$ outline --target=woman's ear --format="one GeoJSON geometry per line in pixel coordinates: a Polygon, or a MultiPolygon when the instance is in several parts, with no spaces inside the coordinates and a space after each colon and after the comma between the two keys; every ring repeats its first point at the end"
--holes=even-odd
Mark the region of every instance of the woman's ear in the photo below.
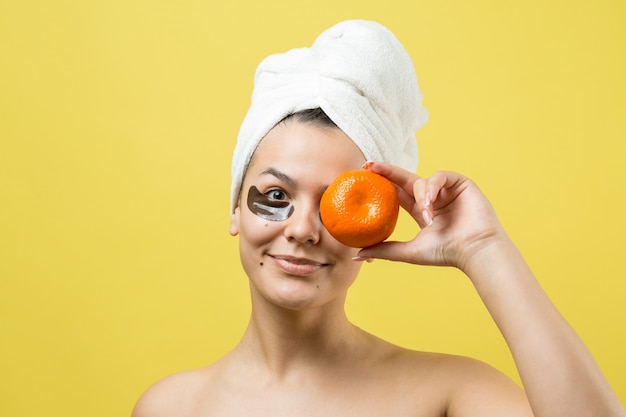
{"type": "Polygon", "coordinates": [[[239,204],[233,211],[231,214],[231,219],[229,227],[229,233],[233,236],[237,236],[239,232],[239,221],[240,209],[239,204]]]}

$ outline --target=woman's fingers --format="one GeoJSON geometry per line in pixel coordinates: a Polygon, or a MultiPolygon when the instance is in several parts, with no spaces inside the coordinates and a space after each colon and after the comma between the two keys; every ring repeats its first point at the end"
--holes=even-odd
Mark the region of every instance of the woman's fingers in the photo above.
{"type": "Polygon", "coordinates": [[[471,183],[465,176],[454,172],[446,171],[437,171],[429,177],[423,178],[396,165],[380,162],[367,162],[363,167],[385,177],[395,184],[397,188],[401,206],[412,216],[422,229],[437,222],[437,217],[451,208],[459,211],[459,216],[471,216],[467,209],[468,199],[475,200],[475,198],[467,197],[463,198],[464,204],[457,200],[470,187],[471,183]]]}
{"type": "Polygon", "coordinates": [[[363,168],[384,176],[399,187],[405,192],[412,196],[413,183],[419,178],[419,176],[398,166],[381,162],[366,162],[363,166],[363,168]]]}
{"type": "Polygon", "coordinates": [[[370,258],[378,258],[422,264],[441,265],[455,265],[463,254],[468,242],[475,242],[476,237],[497,229],[497,221],[491,213],[488,202],[468,178],[454,172],[440,171],[427,178],[422,178],[399,167],[383,163],[368,163],[365,168],[384,176],[396,184],[402,207],[413,217],[422,230],[412,240],[405,242],[385,242],[362,250],[358,255],[370,258]]]}
{"type": "Polygon", "coordinates": [[[421,228],[431,225],[436,215],[436,208],[441,208],[453,201],[456,187],[466,179],[462,175],[447,171],[438,171],[428,178],[422,178],[415,174],[395,165],[381,162],[367,162],[363,167],[387,178],[398,187],[401,206],[417,221],[421,228]]]}
{"type": "Polygon", "coordinates": [[[358,255],[360,258],[367,259],[380,259],[410,263],[419,263],[412,247],[408,244],[404,242],[391,241],[387,241],[361,250],[358,255]]]}
{"type": "Polygon", "coordinates": [[[420,194],[419,189],[416,189],[416,184],[422,183],[419,176],[395,165],[381,162],[368,162],[362,167],[385,177],[397,186],[400,204],[418,223],[422,227],[427,226],[430,222],[425,219],[423,211],[425,207],[418,200],[420,194]]]}

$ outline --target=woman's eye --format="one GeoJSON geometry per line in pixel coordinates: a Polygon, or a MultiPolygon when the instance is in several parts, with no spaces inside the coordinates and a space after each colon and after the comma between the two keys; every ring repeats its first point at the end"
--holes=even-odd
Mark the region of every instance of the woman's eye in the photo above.
{"type": "Polygon", "coordinates": [[[247,205],[251,212],[264,219],[272,221],[283,221],[290,217],[294,210],[294,208],[286,192],[280,189],[275,189],[262,193],[255,186],[251,186],[248,193],[247,205]]]}
{"type": "Polygon", "coordinates": [[[281,190],[271,190],[265,194],[272,200],[277,201],[281,201],[286,200],[287,196],[285,192],[281,190]]]}

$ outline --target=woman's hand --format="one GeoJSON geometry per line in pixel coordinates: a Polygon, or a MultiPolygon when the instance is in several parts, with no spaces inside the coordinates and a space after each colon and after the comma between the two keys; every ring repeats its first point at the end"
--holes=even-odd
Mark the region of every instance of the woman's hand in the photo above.
{"type": "Polygon", "coordinates": [[[402,207],[415,219],[422,229],[410,242],[386,242],[361,250],[359,256],[365,258],[379,258],[428,265],[456,266],[467,274],[504,337],[512,353],[528,399],[535,416],[558,416],[579,417],[612,416],[626,417],[624,410],[598,366],[582,341],[560,314],[543,290],[514,244],[507,236],[500,224],[491,205],[473,182],[467,178],[451,172],[438,172],[429,178],[422,178],[396,166],[380,163],[366,163],[365,168],[383,175],[397,185],[402,207]]]}
{"type": "Polygon", "coordinates": [[[497,242],[505,234],[490,203],[473,182],[464,176],[450,172],[437,172],[429,178],[421,178],[415,174],[391,164],[376,162],[367,162],[364,168],[384,176],[394,183],[398,189],[401,205],[416,221],[422,229],[410,242],[385,242],[362,250],[358,256],[365,258],[378,258],[424,265],[437,265],[454,266],[464,270],[475,254],[486,247],[497,242]]]}

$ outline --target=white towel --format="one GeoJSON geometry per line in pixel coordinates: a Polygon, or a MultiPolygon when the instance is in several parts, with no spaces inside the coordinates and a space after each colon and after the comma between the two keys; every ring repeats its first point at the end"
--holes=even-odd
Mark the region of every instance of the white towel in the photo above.
{"type": "Polygon", "coordinates": [[[417,147],[414,133],[427,121],[428,113],[422,106],[422,95],[419,89],[413,63],[405,49],[389,30],[376,22],[357,20],[340,22],[322,33],[310,48],[297,48],[282,54],[271,55],[261,62],[256,71],[251,105],[241,126],[233,156],[232,167],[231,211],[236,205],[244,173],[255,150],[262,138],[283,118],[295,112],[320,107],[343,132],[353,140],[368,160],[389,162],[414,172],[417,167],[417,147]]]}

